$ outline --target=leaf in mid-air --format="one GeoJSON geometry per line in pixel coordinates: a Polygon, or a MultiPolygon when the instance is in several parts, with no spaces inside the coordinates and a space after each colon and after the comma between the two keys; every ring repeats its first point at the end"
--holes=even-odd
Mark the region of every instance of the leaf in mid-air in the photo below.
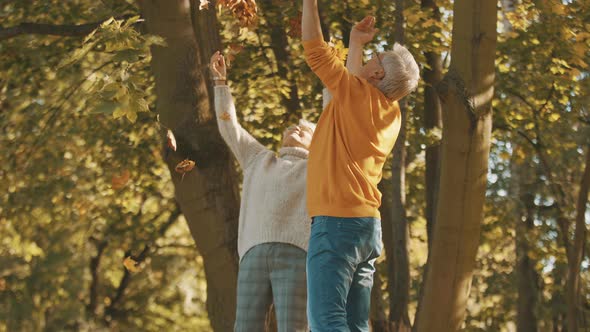
{"type": "Polygon", "coordinates": [[[140,272],[139,263],[129,256],[124,259],[123,264],[128,271],[133,273],[135,272],[140,272]]]}
{"type": "Polygon", "coordinates": [[[177,149],[177,145],[175,137],[172,131],[168,129],[167,134],[167,146],[173,150],[174,151],[178,150],[177,149]]]}
{"type": "Polygon", "coordinates": [[[177,164],[177,165],[175,168],[176,172],[183,174],[190,172],[195,166],[195,162],[191,160],[187,159],[186,159],[177,164]]]}
{"type": "Polygon", "coordinates": [[[209,5],[209,1],[207,0],[200,0],[199,10],[202,10],[210,8],[208,7],[209,5]]]}

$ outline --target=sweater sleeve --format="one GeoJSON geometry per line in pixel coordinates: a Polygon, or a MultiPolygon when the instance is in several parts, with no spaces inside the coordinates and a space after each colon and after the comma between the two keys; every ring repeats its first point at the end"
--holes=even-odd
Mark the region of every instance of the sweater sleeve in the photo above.
{"type": "Polygon", "coordinates": [[[232,96],[228,86],[215,86],[214,91],[215,110],[217,118],[217,122],[220,133],[222,137],[233,153],[238,161],[242,169],[246,169],[249,165],[259,153],[267,149],[261,144],[251,135],[237,122],[236,111],[232,96]]]}
{"type": "Polygon", "coordinates": [[[304,52],[306,61],[312,70],[324,84],[334,98],[339,99],[342,94],[358,91],[362,90],[362,84],[359,78],[349,73],[344,64],[339,58],[335,49],[331,47],[321,38],[303,41],[304,52]]]}

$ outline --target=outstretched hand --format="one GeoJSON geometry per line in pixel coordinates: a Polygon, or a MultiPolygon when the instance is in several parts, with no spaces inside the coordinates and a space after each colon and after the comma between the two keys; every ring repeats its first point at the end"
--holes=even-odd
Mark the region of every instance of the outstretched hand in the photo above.
{"type": "Polygon", "coordinates": [[[227,76],[227,68],[224,57],[220,52],[221,51],[217,51],[212,55],[209,66],[213,79],[216,83],[221,81],[225,81],[227,76]]]}
{"type": "Polygon", "coordinates": [[[351,32],[350,41],[357,43],[361,45],[364,45],[371,41],[379,30],[375,26],[375,17],[371,16],[367,16],[362,20],[355,24],[351,32]]]}

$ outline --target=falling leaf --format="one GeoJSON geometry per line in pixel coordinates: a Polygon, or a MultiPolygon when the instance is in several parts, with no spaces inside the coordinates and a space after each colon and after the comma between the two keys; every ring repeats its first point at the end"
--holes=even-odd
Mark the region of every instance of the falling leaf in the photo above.
{"type": "Polygon", "coordinates": [[[120,174],[112,176],[112,181],[111,179],[112,187],[113,189],[117,190],[122,188],[126,185],[130,178],[130,173],[127,169],[120,174]]]}
{"type": "Polygon", "coordinates": [[[172,131],[168,129],[167,134],[167,143],[168,147],[175,151],[177,150],[176,140],[174,135],[172,131]]]}
{"type": "Polygon", "coordinates": [[[0,278],[0,291],[2,291],[6,290],[6,280],[4,278],[0,278]]]}
{"type": "Polygon", "coordinates": [[[234,53],[235,54],[239,54],[244,48],[245,47],[241,44],[237,44],[233,43],[234,44],[229,44],[230,52],[234,53]]]}
{"type": "Polygon", "coordinates": [[[129,256],[124,259],[123,264],[128,271],[133,273],[136,272],[140,271],[139,264],[139,263],[129,256]]]}
{"type": "Polygon", "coordinates": [[[209,4],[209,1],[207,0],[200,0],[199,10],[208,9],[209,7],[208,8],[209,4]]]}
{"type": "Polygon", "coordinates": [[[195,162],[191,160],[187,159],[186,159],[177,164],[177,165],[175,168],[176,172],[183,174],[190,172],[194,167],[195,166],[195,162]]]}
{"type": "Polygon", "coordinates": [[[230,115],[228,112],[223,112],[220,116],[219,118],[222,120],[227,121],[231,120],[231,116],[230,115]]]}
{"type": "Polygon", "coordinates": [[[289,21],[289,28],[288,35],[293,38],[296,38],[301,37],[302,33],[302,15],[300,11],[299,15],[295,17],[290,18],[289,21]]]}
{"type": "Polygon", "coordinates": [[[219,0],[219,4],[229,9],[235,17],[237,17],[240,22],[242,26],[249,26],[253,25],[256,20],[257,14],[257,6],[254,0],[219,0]]]}

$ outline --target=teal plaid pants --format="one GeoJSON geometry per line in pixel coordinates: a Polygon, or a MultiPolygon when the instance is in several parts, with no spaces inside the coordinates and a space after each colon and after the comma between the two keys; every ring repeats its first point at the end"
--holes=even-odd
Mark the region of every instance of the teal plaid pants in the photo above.
{"type": "Polygon", "coordinates": [[[264,243],[252,247],[243,257],[239,265],[236,320],[234,328],[235,332],[253,332],[264,331],[265,317],[271,303],[274,303],[277,320],[278,332],[292,332],[307,331],[306,304],[307,300],[306,289],[306,252],[302,249],[292,245],[283,243],[264,243]]]}

